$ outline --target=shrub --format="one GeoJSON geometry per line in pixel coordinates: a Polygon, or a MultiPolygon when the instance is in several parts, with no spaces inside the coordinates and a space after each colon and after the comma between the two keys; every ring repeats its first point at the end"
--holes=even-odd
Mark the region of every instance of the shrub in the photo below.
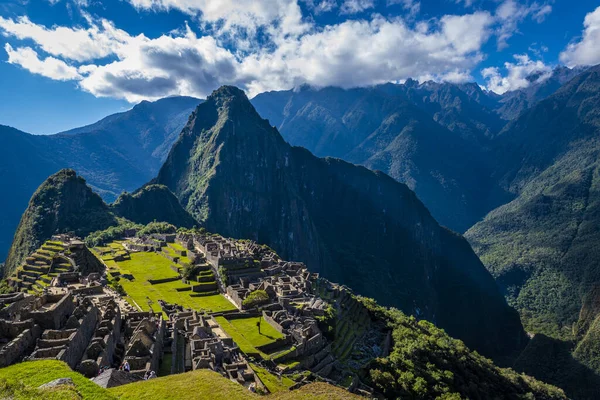
{"type": "Polygon", "coordinates": [[[266,291],[262,290],[255,290],[248,295],[243,301],[242,303],[245,308],[251,308],[265,303],[269,301],[269,296],[266,291]]]}

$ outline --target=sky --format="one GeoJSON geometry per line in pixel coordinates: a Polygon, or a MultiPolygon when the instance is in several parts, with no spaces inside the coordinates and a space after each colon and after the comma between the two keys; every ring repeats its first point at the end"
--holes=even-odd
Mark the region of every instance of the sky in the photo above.
{"type": "Polygon", "coordinates": [[[245,90],[250,97],[265,91],[290,89],[306,84],[316,87],[335,86],[346,88],[367,86],[388,82],[402,82],[407,79],[459,82],[475,81],[487,90],[501,93],[526,87],[529,83],[526,77],[534,72],[542,72],[539,79],[545,79],[556,66],[563,65],[570,67],[600,64],[600,3],[596,0],[173,0],[0,0],[0,123],[34,134],[50,134],[91,123],[109,114],[126,110],[138,102],[176,95],[185,95],[204,98],[221,85],[235,85],[245,90]]]}

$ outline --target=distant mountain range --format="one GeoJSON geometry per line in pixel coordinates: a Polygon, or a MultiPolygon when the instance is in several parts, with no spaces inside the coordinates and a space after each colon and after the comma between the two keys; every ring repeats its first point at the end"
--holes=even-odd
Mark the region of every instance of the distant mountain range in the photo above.
{"type": "Polygon", "coordinates": [[[72,168],[85,177],[90,186],[107,201],[113,201],[124,191],[133,191],[155,176],[172,145],[193,110],[202,100],[186,97],[174,97],[152,102],[142,102],[129,111],[109,116],[94,124],[55,135],[31,135],[0,124],[0,187],[6,188],[8,195],[0,197],[0,247],[0,259],[4,259],[11,243],[21,215],[25,210],[28,201],[38,186],[49,176],[64,168],[72,168]]]}
{"type": "Polygon", "coordinates": [[[502,187],[491,176],[496,164],[489,152],[495,144],[495,138],[507,122],[555,91],[578,71],[562,67],[543,79],[533,76],[531,87],[500,96],[483,90],[475,83],[457,85],[445,83],[407,81],[403,84],[386,84],[373,87],[344,90],[332,87],[317,89],[304,87],[294,90],[262,93],[251,100],[258,112],[280,130],[281,134],[290,144],[305,147],[318,156],[332,156],[384,172],[413,189],[439,222],[459,232],[465,231],[494,208],[511,200],[514,195],[502,187]]]}

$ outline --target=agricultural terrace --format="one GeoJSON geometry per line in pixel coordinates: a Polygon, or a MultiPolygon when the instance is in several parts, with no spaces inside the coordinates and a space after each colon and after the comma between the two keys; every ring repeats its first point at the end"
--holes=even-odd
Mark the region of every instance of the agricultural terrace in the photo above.
{"type": "Polygon", "coordinates": [[[259,317],[242,318],[229,320],[219,315],[216,319],[223,329],[231,336],[242,352],[249,354],[259,354],[266,359],[271,358],[271,355],[266,354],[256,348],[274,342],[278,339],[285,338],[282,334],[276,330],[268,323],[259,317]],[[256,325],[260,320],[260,334],[256,325]]]}
{"type": "MultiPolygon", "coordinates": [[[[235,310],[235,306],[215,290],[216,286],[215,282],[203,282],[191,281],[187,283],[182,282],[177,271],[177,266],[163,254],[173,254],[184,249],[180,246],[171,243],[161,252],[127,252],[121,242],[112,242],[107,246],[94,248],[95,254],[104,261],[108,268],[108,276],[113,286],[115,282],[119,283],[126,293],[126,297],[129,302],[145,311],[149,311],[151,307],[155,311],[159,309],[158,300],[179,304],[184,307],[200,311],[213,312],[219,312],[235,310]]],[[[202,275],[204,279],[209,272],[205,271],[202,275]]],[[[184,257],[179,257],[185,262],[184,257]]]]}

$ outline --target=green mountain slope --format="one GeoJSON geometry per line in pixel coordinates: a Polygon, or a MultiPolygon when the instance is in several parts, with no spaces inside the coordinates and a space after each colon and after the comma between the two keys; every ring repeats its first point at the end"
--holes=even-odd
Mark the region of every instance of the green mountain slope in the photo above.
{"type": "Polygon", "coordinates": [[[133,191],[156,175],[174,141],[187,121],[189,115],[201,100],[187,97],[172,97],[153,102],[142,102],[128,111],[109,116],[94,124],[56,135],[30,135],[8,127],[0,126],[0,187],[10,189],[10,195],[0,198],[0,206],[3,211],[0,216],[0,260],[4,259],[20,217],[27,206],[27,201],[45,178],[63,168],[72,168],[85,177],[94,190],[107,201],[114,201],[122,191],[133,191]]]}
{"type": "Polygon", "coordinates": [[[128,220],[144,225],[154,221],[166,222],[179,227],[191,228],[198,224],[191,215],[183,209],[175,195],[166,187],[161,185],[147,185],[134,192],[133,194],[125,193],[121,194],[117,200],[111,205],[111,209],[115,214],[128,220]]]}
{"type": "Polygon", "coordinates": [[[145,187],[132,194],[124,194],[110,207],[89,187],[84,179],[72,170],[64,169],[47,178],[34,193],[15,233],[3,273],[6,277],[20,265],[25,257],[56,233],[72,232],[80,237],[84,237],[91,233],[126,223],[123,219],[140,224],[145,224],[155,221],[172,223],[182,227],[192,227],[197,224],[191,215],[184,210],[173,194],[165,186],[153,185],[145,187]]]}
{"type": "Polygon", "coordinates": [[[259,113],[277,127],[290,144],[305,147],[316,155],[339,157],[350,162],[381,170],[410,187],[425,204],[439,222],[462,233],[490,210],[504,202],[505,198],[501,196],[489,205],[489,197],[481,198],[482,194],[490,192],[493,184],[484,154],[489,138],[500,130],[503,123],[493,110],[485,107],[456,85],[428,82],[420,85],[413,80],[401,85],[387,84],[374,87],[345,90],[331,87],[316,90],[305,86],[295,91],[269,92],[258,95],[252,101],[259,113]]]}
{"type": "Polygon", "coordinates": [[[488,269],[492,272],[509,302],[518,309],[527,330],[565,341],[565,349],[573,352],[574,358],[600,374],[599,338],[600,293],[597,286],[600,281],[600,252],[596,249],[600,237],[600,140],[600,67],[594,67],[576,77],[555,93],[509,124],[499,137],[500,145],[497,155],[500,162],[496,174],[506,189],[519,195],[515,200],[493,211],[482,221],[469,230],[466,235],[488,269]]]}
{"type": "Polygon", "coordinates": [[[4,273],[5,277],[16,268],[23,260],[29,254],[56,233],[74,231],[77,235],[84,236],[93,231],[104,229],[117,223],[116,219],[102,199],[87,186],[84,179],[76,175],[75,171],[64,169],[46,179],[33,195],[15,233],[14,240],[7,257],[4,273]]]}
{"type": "Polygon", "coordinates": [[[289,146],[274,128],[258,115],[242,91],[232,87],[221,87],[194,111],[154,182],[165,185],[175,193],[185,208],[209,229],[231,237],[250,238],[269,245],[285,258],[303,261],[329,279],[349,285],[359,293],[375,298],[383,304],[396,306],[405,311],[431,320],[482,353],[493,356],[510,356],[525,345],[526,340],[516,313],[506,305],[493,280],[462,237],[440,227],[411,190],[384,174],[370,171],[336,159],[318,159],[305,149],[289,146]]]}

